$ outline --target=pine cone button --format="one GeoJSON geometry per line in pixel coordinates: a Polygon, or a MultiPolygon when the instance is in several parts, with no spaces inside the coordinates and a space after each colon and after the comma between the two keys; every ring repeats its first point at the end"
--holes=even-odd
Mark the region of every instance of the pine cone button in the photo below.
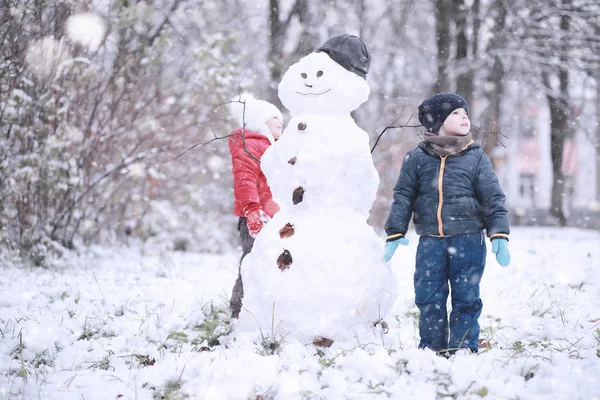
{"type": "Polygon", "coordinates": [[[297,159],[295,156],[293,157],[289,160],[288,161],[289,164],[294,165],[295,165],[295,164],[297,160],[297,159]]]}
{"type": "Polygon", "coordinates": [[[281,239],[286,238],[288,238],[294,235],[295,231],[295,230],[292,224],[291,223],[287,223],[283,228],[281,228],[279,232],[280,236],[281,239]]]}
{"type": "Polygon", "coordinates": [[[298,130],[303,131],[307,128],[307,125],[304,123],[300,122],[298,125],[298,130]]]}
{"type": "Polygon", "coordinates": [[[283,249],[285,250],[278,256],[277,261],[278,268],[283,271],[284,270],[289,268],[293,261],[292,258],[291,253],[287,250],[283,249]]]}
{"type": "Polygon", "coordinates": [[[303,199],[304,189],[300,186],[293,191],[292,200],[294,205],[295,205],[303,201],[303,199]]]}

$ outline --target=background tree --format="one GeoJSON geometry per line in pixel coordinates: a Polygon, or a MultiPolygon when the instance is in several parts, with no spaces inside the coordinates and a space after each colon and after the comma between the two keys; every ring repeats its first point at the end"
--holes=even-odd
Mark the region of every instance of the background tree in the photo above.
{"type": "Polygon", "coordinates": [[[487,76],[485,76],[485,88],[483,92],[487,104],[482,113],[483,121],[483,131],[477,133],[478,138],[481,142],[484,150],[491,158],[493,164],[497,164],[497,161],[493,154],[494,147],[502,145],[499,138],[501,126],[501,106],[504,95],[505,61],[500,50],[505,45],[506,35],[506,22],[508,5],[506,0],[495,0],[488,9],[492,26],[490,29],[492,37],[486,45],[487,54],[486,58],[491,65],[487,65],[487,76]]]}
{"type": "Polygon", "coordinates": [[[480,5],[480,0],[473,0],[471,7],[468,7],[463,0],[458,0],[454,2],[456,18],[456,67],[458,71],[456,74],[456,92],[466,99],[469,104],[472,104],[474,99],[475,69],[477,61],[479,46],[479,33],[481,24],[480,5]]]}
{"type": "Polygon", "coordinates": [[[507,77],[520,79],[522,85],[530,86],[532,90],[545,93],[550,113],[552,180],[550,213],[564,226],[567,221],[567,208],[564,203],[566,189],[563,167],[564,138],[572,137],[576,126],[569,94],[570,71],[589,74],[599,69],[598,57],[593,54],[598,45],[599,36],[594,29],[600,18],[600,5],[593,2],[573,0],[557,0],[550,2],[523,2],[515,0],[497,0],[484,4],[485,10],[480,12],[481,3],[475,0],[468,9],[462,1],[454,2],[453,7],[445,0],[437,0],[435,4],[438,72],[436,91],[456,87],[457,91],[469,98],[475,92],[472,110],[472,119],[482,118],[482,133],[475,129],[476,136],[495,164],[498,160],[496,150],[508,137],[502,133],[502,106],[509,94],[505,91],[507,77]],[[453,58],[445,49],[456,49],[453,58]],[[480,34],[483,25],[484,35],[480,34]],[[484,49],[480,55],[478,49],[484,49]]]}
{"type": "MultiPolygon", "coordinates": [[[[98,49],[83,49],[76,39],[65,36],[64,24],[81,3],[23,1],[10,10],[3,8],[3,23],[0,33],[4,63],[0,66],[2,81],[2,146],[3,150],[1,192],[2,199],[1,218],[3,240],[9,247],[18,249],[37,264],[43,264],[54,242],[71,249],[76,239],[89,241],[105,234],[142,230],[141,217],[152,208],[154,199],[171,196],[168,203],[174,215],[179,202],[185,199],[186,206],[199,207],[190,198],[192,179],[200,180],[207,163],[187,160],[188,168],[181,163],[160,165],[158,161],[166,158],[191,137],[205,134],[202,127],[210,123],[217,100],[221,101],[234,85],[222,52],[229,40],[223,37],[205,35],[184,43],[180,34],[172,27],[195,26],[178,1],[157,5],[122,2],[111,3],[101,16],[106,23],[106,33],[98,49]],[[190,63],[180,63],[180,56],[190,52],[194,55],[190,63]],[[195,82],[194,91],[189,90],[190,82],[195,82]],[[43,29],[23,29],[36,26],[43,29]]],[[[146,231],[137,233],[146,238],[158,234],[146,226],[146,231]]],[[[186,7],[199,7],[201,3],[187,2],[186,7]]],[[[196,222],[201,221],[202,211],[197,210],[196,222]]]]}
{"type": "Polygon", "coordinates": [[[522,27],[518,36],[522,47],[518,53],[521,58],[517,66],[526,79],[533,79],[537,86],[546,94],[550,115],[550,133],[553,181],[552,185],[550,213],[557,218],[561,225],[565,225],[568,217],[564,203],[566,183],[563,167],[564,140],[573,136],[577,124],[574,117],[572,100],[569,94],[569,84],[572,74],[588,74],[600,67],[599,59],[594,53],[600,43],[600,39],[593,29],[600,17],[600,5],[592,2],[573,0],[556,0],[551,2],[536,2],[528,3],[525,13],[518,13],[516,4],[511,11],[522,27]],[[532,71],[537,72],[537,77],[532,71]]]}
{"type": "Polygon", "coordinates": [[[316,5],[310,0],[295,0],[291,3],[291,7],[286,16],[283,14],[280,0],[269,0],[269,46],[268,61],[271,83],[267,99],[280,108],[283,108],[277,94],[277,86],[288,66],[299,58],[313,51],[319,38],[314,33],[312,28],[316,25],[315,16],[312,10],[316,5]],[[297,35],[294,50],[289,53],[284,53],[284,47],[290,34],[291,28],[296,21],[297,35]]]}

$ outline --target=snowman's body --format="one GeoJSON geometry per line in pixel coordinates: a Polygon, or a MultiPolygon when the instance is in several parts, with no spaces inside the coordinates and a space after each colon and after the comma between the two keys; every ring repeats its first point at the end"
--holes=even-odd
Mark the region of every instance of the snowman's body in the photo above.
{"type": "Polygon", "coordinates": [[[261,167],[266,176],[273,195],[282,208],[290,212],[294,209],[307,207],[314,211],[328,207],[347,208],[362,214],[367,218],[376,195],[379,179],[370,154],[368,134],[359,128],[350,116],[324,116],[313,114],[303,114],[292,118],[280,140],[268,150],[261,161],[261,167]],[[293,206],[291,193],[299,186],[303,187],[305,201],[293,206]]]}
{"type": "Polygon", "coordinates": [[[279,86],[280,97],[293,116],[281,138],[265,152],[260,163],[274,197],[281,209],[258,235],[251,253],[243,260],[242,272],[245,290],[244,307],[240,320],[250,327],[259,325],[263,332],[273,329],[280,334],[290,334],[308,342],[316,336],[337,340],[353,338],[355,326],[375,323],[388,312],[396,296],[396,280],[389,266],[382,261],[383,244],[366,221],[376,194],[379,178],[371,158],[368,135],[356,125],[349,113],[368,98],[368,87],[365,80],[347,71],[322,53],[312,53],[290,68],[279,86]]]}

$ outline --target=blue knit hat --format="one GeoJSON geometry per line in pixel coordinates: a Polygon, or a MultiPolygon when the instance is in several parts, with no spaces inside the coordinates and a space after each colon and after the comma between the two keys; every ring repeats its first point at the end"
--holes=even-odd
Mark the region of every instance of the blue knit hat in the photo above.
{"type": "Polygon", "coordinates": [[[432,96],[424,100],[418,107],[418,117],[421,124],[429,131],[437,134],[447,117],[455,110],[459,108],[464,108],[468,116],[469,112],[469,108],[466,100],[456,93],[444,92],[432,96]]]}

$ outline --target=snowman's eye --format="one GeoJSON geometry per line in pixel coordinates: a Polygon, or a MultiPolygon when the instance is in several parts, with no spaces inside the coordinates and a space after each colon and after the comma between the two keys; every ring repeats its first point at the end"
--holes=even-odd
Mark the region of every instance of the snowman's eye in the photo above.
{"type": "Polygon", "coordinates": [[[319,70],[316,74],[316,75],[318,78],[322,76],[323,75],[323,71],[319,70]]]}
{"type": "Polygon", "coordinates": [[[304,79],[308,78],[307,77],[307,74],[305,73],[301,73],[301,77],[304,79]]]}

